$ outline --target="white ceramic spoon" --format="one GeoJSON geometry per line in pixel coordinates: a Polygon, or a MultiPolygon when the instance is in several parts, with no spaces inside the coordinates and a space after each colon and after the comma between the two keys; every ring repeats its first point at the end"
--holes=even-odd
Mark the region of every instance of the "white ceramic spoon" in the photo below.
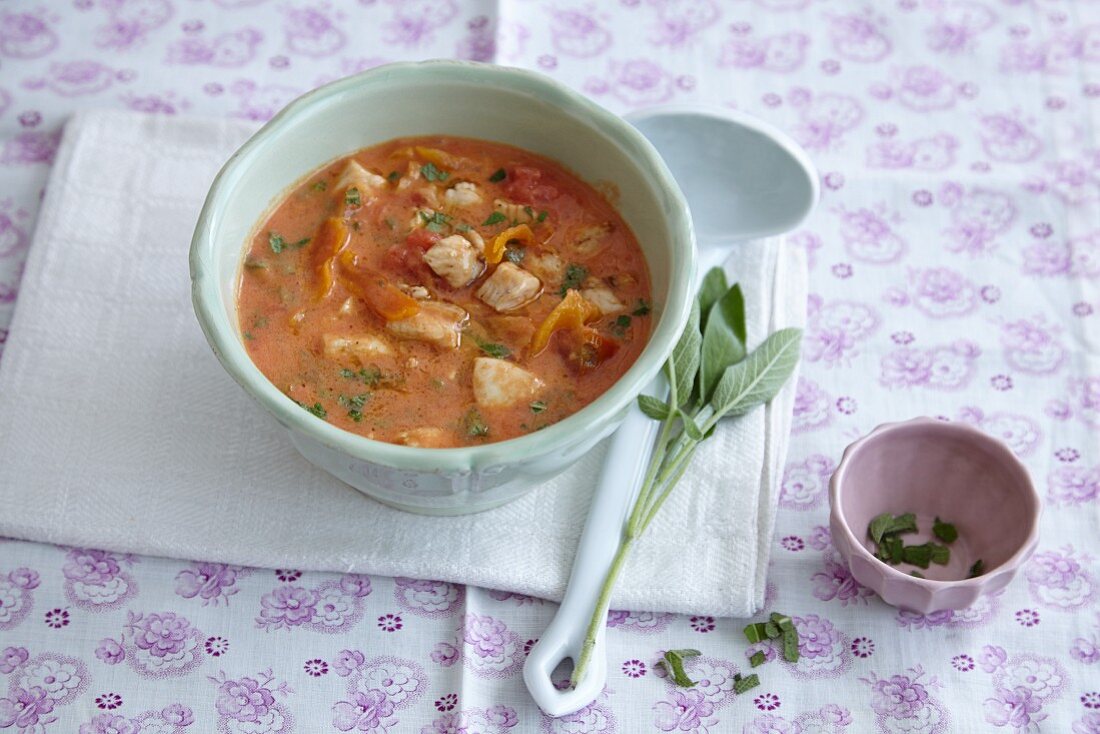
{"type": "MultiPolygon", "coordinates": [[[[812,210],[818,195],[817,173],[803,150],[787,136],[764,122],[739,113],[667,106],[626,116],[653,144],[674,175],[689,204],[698,242],[698,281],[712,267],[722,264],[737,242],[783,233],[797,226],[812,210]]],[[[627,516],[640,487],[659,424],[643,415],[635,404],[613,436],[579,544],[565,596],[551,624],[531,650],[524,667],[524,683],[543,712],[554,717],[570,714],[597,700],[607,681],[606,626],[601,626],[586,674],[576,687],[559,689],[550,676],[562,660],[577,660],[610,564],[617,550],[627,516]]],[[[663,378],[658,378],[646,392],[663,398],[668,392],[663,378]]],[[[605,603],[598,613],[604,617],[608,611],[605,603]]]]}

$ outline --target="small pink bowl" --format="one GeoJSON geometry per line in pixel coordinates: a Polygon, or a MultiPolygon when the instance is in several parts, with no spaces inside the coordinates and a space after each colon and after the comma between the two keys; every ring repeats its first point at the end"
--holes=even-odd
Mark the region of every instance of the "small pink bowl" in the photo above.
{"type": "Polygon", "coordinates": [[[830,525],[833,543],[848,564],[854,579],[875,591],[887,604],[921,613],[969,607],[981,596],[1004,589],[1036,549],[1041,502],[1025,467],[1004,443],[971,426],[918,417],[904,422],[884,424],[847,447],[830,483],[830,525]],[[918,570],[926,579],[910,576],[911,565],[891,566],[873,557],[874,545],[867,533],[871,519],[884,512],[916,514],[919,532],[901,536],[907,545],[937,541],[931,533],[935,516],[955,525],[959,537],[948,545],[951,554],[949,563],[918,570]],[[983,561],[984,573],[976,578],[966,578],[973,563],[983,561]]]}

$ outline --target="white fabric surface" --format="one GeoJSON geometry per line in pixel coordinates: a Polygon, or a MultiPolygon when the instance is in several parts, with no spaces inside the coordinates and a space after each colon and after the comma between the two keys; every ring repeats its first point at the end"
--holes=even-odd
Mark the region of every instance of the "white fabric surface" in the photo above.
{"type": "MultiPolygon", "coordinates": [[[[205,191],[218,167],[255,127],[238,121],[156,117],[117,112],[82,112],[69,123],[47,188],[0,376],[0,535],[109,550],[240,564],[431,578],[560,599],[604,448],[597,448],[568,472],[502,509],[458,518],[423,518],[384,507],[311,466],[296,453],[281,429],[226,376],[207,347],[190,308],[187,260],[189,238],[205,191]]],[[[703,451],[626,568],[612,607],[746,617],[763,604],[764,579],[794,395],[793,380],[775,403],[723,428],[703,451]]],[[[770,240],[741,247],[729,271],[745,288],[751,342],[775,328],[803,324],[807,280],[801,250],[770,240]]]]}

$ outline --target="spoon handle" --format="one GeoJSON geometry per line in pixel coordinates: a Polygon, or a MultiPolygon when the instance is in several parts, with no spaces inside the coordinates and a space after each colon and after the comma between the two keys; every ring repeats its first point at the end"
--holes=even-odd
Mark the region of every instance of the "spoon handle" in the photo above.
{"type": "MultiPolygon", "coordinates": [[[[608,603],[595,610],[602,586],[618,548],[626,521],[642,483],[660,423],[646,417],[634,403],[611,440],[578,547],[564,598],[553,620],[528,655],[524,669],[524,681],[534,700],[547,715],[558,717],[572,713],[595,701],[603,690],[607,680],[606,626],[600,626],[587,672],[575,688],[558,689],[551,677],[554,670],[563,660],[577,661],[594,611],[602,618],[608,613],[608,603]]],[[[666,395],[667,387],[664,377],[659,377],[643,392],[660,397],[666,395]]]]}

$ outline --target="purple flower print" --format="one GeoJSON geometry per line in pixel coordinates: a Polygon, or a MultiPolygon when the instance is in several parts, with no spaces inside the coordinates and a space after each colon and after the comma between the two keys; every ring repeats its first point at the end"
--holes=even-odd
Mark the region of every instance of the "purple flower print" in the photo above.
{"type": "Polygon", "coordinates": [[[634,612],[622,610],[609,610],[607,620],[607,626],[622,630],[647,634],[657,633],[665,629],[674,618],[675,615],[649,612],[634,612]]]}
{"type": "MultiPolygon", "coordinates": [[[[485,62],[490,62],[494,60],[497,50],[496,36],[494,27],[488,23],[476,23],[472,20],[469,25],[469,34],[457,45],[456,58],[485,62]]],[[[480,16],[479,20],[487,20],[484,16],[480,16]]]]}
{"type": "MultiPolygon", "coordinates": [[[[1035,421],[1026,416],[1008,413],[996,413],[988,415],[975,406],[963,406],[958,416],[958,420],[978,427],[987,433],[1005,442],[1016,455],[1022,458],[1032,455],[1042,438],[1041,429],[1035,421]]],[[[995,389],[1000,389],[1001,380],[996,380],[996,376],[991,382],[995,389]]]]}
{"type": "Polygon", "coordinates": [[[15,223],[6,213],[0,211],[0,258],[4,258],[23,251],[27,243],[26,233],[19,227],[15,223]]]}
{"type": "Polygon", "coordinates": [[[55,608],[46,612],[44,616],[44,621],[47,626],[53,629],[60,629],[70,624],[70,614],[67,609],[55,608]]]}
{"type": "Polygon", "coordinates": [[[186,65],[206,65],[216,67],[237,67],[244,66],[255,58],[257,48],[263,39],[263,34],[258,30],[251,28],[245,28],[238,31],[221,34],[212,39],[197,37],[186,37],[168,47],[167,63],[186,65]]]}
{"type": "Polygon", "coordinates": [[[16,672],[11,682],[11,688],[19,687],[30,691],[36,688],[43,690],[54,706],[65,705],[79,696],[88,687],[88,673],[85,665],[77,659],[49,653],[32,658],[24,663],[16,672]]]}
{"type": "Polygon", "coordinates": [[[368,661],[362,666],[359,679],[353,679],[354,688],[360,691],[377,690],[382,692],[395,707],[402,708],[409,706],[422,696],[427,685],[427,677],[419,665],[409,660],[387,657],[377,657],[368,661]]]}
{"type": "Polygon", "coordinates": [[[1090,691],[1080,695],[1080,701],[1085,708],[1092,709],[1100,709],[1100,692],[1096,691],[1090,691]]]}
{"type": "Polygon", "coordinates": [[[708,633],[714,631],[716,627],[714,618],[710,616],[692,616],[690,619],[690,625],[693,630],[700,633],[708,633]]]}
{"type": "Polygon", "coordinates": [[[195,567],[185,569],[177,574],[176,579],[175,594],[188,599],[199,597],[204,605],[211,604],[216,606],[224,600],[228,605],[228,598],[239,591],[234,587],[240,568],[224,564],[198,563],[195,567]]]}
{"type": "Polygon", "coordinates": [[[621,62],[611,62],[609,75],[603,86],[622,102],[630,106],[640,106],[660,104],[668,101],[673,95],[673,78],[653,61],[646,59],[635,59],[621,62]]]}
{"type": "Polygon", "coordinates": [[[431,659],[442,667],[449,667],[459,660],[459,651],[455,646],[447,643],[438,643],[433,649],[431,655],[431,659]]]}
{"type": "Polygon", "coordinates": [[[757,716],[747,723],[742,730],[742,734],[798,734],[802,731],[798,725],[778,715],[770,714],[763,714],[757,716]]]}
{"type": "Polygon", "coordinates": [[[185,674],[203,662],[202,634],[185,618],[171,612],[142,614],[130,611],[125,630],[131,639],[123,642],[124,657],[135,671],[146,677],[176,676],[185,674]]]}
{"type": "Polygon", "coordinates": [[[873,674],[868,678],[862,679],[872,687],[871,705],[878,718],[880,726],[884,731],[900,729],[899,723],[907,731],[940,732],[946,727],[947,717],[939,703],[932,698],[929,688],[941,685],[935,677],[926,679],[922,668],[918,666],[908,671],[908,675],[894,675],[888,678],[879,678],[873,674]]]}
{"type": "Polygon", "coordinates": [[[822,677],[834,677],[843,673],[851,663],[849,646],[850,642],[830,621],[820,616],[811,614],[804,617],[793,617],[793,622],[798,631],[800,659],[797,664],[789,664],[797,677],[817,678],[822,677]]]}
{"type": "Polygon", "coordinates": [[[203,649],[209,654],[214,657],[219,657],[227,653],[229,649],[229,641],[220,636],[210,636],[204,642],[203,649]]]}
{"type": "Polygon", "coordinates": [[[967,0],[961,0],[956,2],[942,4],[935,22],[926,30],[926,39],[928,47],[935,52],[947,55],[957,55],[970,50],[974,46],[978,35],[993,26],[997,17],[986,6],[967,0]]]}
{"type": "Polygon", "coordinates": [[[320,677],[328,673],[329,667],[326,661],[316,658],[305,661],[303,668],[306,673],[312,677],[320,677]]]}
{"type": "Polygon", "coordinates": [[[90,549],[77,549],[67,554],[67,560],[62,570],[66,578],[71,580],[100,585],[110,582],[119,573],[120,569],[116,559],[112,556],[103,551],[90,549]]]}
{"type": "Polygon", "coordinates": [[[463,629],[463,641],[471,653],[465,656],[466,662],[472,665],[477,672],[492,676],[500,676],[512,674],[521,662],[518,652],[518,639],[515,634],[509,631],[504,623],[487,615],[470,614],[466,617],[463,629]]]}
{"type": "Polygon", "coordinates": [[[401,607],[415,614],[432,618],[450,616],[461,606],[464,596],[463,587],[439,581],[425,581],[399,577],[394,580],[394,591],[395,599],[401,607]]]}
{"type": "Polygon", "coordinates": [[[56,33],[38,13],[29,12],[21,13],[6,12],[0,16],[0,55],[18,59],[33,59],[47,55],[58,46],[59,40],[56,33]]]}
{"type": "Polygon", "coordinates": [[[831,535],[829,528],[825,526],[814,526],[808,538],[808,544],[816,550],[823,551],[832,548],[831,535]]]}
{"type": "Polygon", "coordinates": [[[955,83],[939,69],[922,65],[900,68],[895,72],[894,85],[896,99],[902,105],[916,112],[948,109],[955,105],[956,98],[955,83]]]}
{"type": "Polygon", "coordinates": [[[138,623],[132,626],[134,643],[138,649],[146,651],[153,656],[160,658],[178,653],[186,646],[188,640],[193,636],[194,630],[189,621],[171,612],[161,614],[151,613],[138,623]]]}
{"type": "Polygon", "coordinates": [[[1074,723],[1072,729],[1073,734],[1100,734],[1100,712],[1088,712],[1079,720],[1074,723]]]}
{"type": "Polygon", "coordinates": [[[311,57],[320,57],[332,55],[345,46],[347,41],[346,35],[326,13],[314,7],[289,8],[286,12],[286,22],[284,26],[287,46],[292,52],[311,57]]]}
{"type": "Polygon", "coordinates": [[[839,600],[844,607],[850,604],[866,604],[874,592],[859,584],[852,576],[846,565],[841,561],[833,557],[831,553],[827,553],[823,559],[824,570],[813,575],[810,580],[814,583],[813,595],[822,601],[839,600]]]}
{"type": "Polygon", "coordinates": [[[99,695],[95,699],[96,707],[102,710],[114,710],[118,708],[122,705],[123,701],[119,694],[111,692],[99,695]]]}
{"type": "Polygon", "coordinates": [[[671,693],[668,700],[658,702],[653,707],[655,714],[654,724],[660,731],[667,732],[679,731],[688,732],[699,730],[716,723],[711,717],[714,712],[714,705],[706,700],[701,692],[697,690],[677,691],[671,693]]]}
{"type": "Polygon", "coordinates": [[[1016,207],[1011,198],[1004,193],[975,188],[964,195],[952,191],[949,185],[941,194],[941,198],[951,209],[952,225],[944,233],[947,239],[945,245],[949,251],[974,255],[985,254],[997,248],[996,237],[1007,230],[1016,217],[1016,207]]]}
{"type": "Polygon", "coordinates": [[[346,677],[357,670],[363,663],[365,658],[362,652],[344,649],[340,651],[333,662],[333,669],[336,674],[342,677],[346,677]]]}
{"type": "Polygon", "coordinates": [[[976,308],[978,295],[976,286],[959,272],[946,268],[938,267],[926,269],[912,269],[909,274],[909,291],[913,304],[923,313],[933,318],[942,318],[963,316],[969,314],[976,308]]]}
{"type": "Polygon", "coordinates": [[[300,94],[300,90],[282,85],[270,84],[260,86],[249,80],[240,80],[229,87],[230,93],[237,97],[239,101],[238,108],[230,114],[236,117],[256,121],[265,121],[269,119],[289,102],[300,94]]]}
{"type": "Polygon", "coordinates": [[[1055,276],[1081,277],[1092,279],[1100,277],[1100,230],[1087,235],[1062,242],[1047,240],[1036,240],[1023,249],[1024,258],[1023,269],[1025,274],[1042,277],[1055,276]]]}
{"type": "Polygon", "coordinates": [[[779,504],[783,507],[806,510],[818,506],[823,498],[825,486],[835,466],[830,458],[817,454],[813,454],[802,461],[789,463],[786,467],[781,482],[779,504]]]}
{"type": "Polygon", "coordinates": [[[161,717],[165,722],[178,727],[186,727],[194,723],[194,717],[192,709],[179,703],[169,705],[161,711],[161,717]]]}
{"type": "Polygon", "coordinates": [[[298,586],[289,585],[278,587],[261,598],[261,614],[256,620],[257,627],[272,629],[288,629],[292,627],[307,624],[312,620],[315,610],[316,600],[314,592],[298,586]]]}
{"type": "Polygon", "coordinates": [[[694,41],[701,32],[716,22],[720,15],[720,11],[715,0],[650,0],[657,11],[657,26],[655,35],[650,39],[657,45],[666,45],[673,48],[680,48],[694,41]]]}
{"type": "Polygon", "coordinates": [[[803,101],[803,95],[792,93],[793,99],[790,103],[799,109],[800,121],[794,131],[796,137],[802,145],[813,151],[824,151],[840,147],[842,137],[849,131],[857,127],[864,117],[863,107],[854,97],[830,93],[821,94],[815,97],[811,95],[803,101]]]}
{"type": "Polygon", "coordinates": [[[256,679],[246,677],[238,680],[227,680],[218,687],[215,707],[219,714],[241,722],[256,722],[265,716],[274,704],[274,695],[256,679]]]}
{"type": "Polygon", "coordinates": [[[750,36],[738,35],[726,41],[722,46],[717,66],[744,69],[753,69],[781,73],[788,73],[797,70],[804,64],[807,50],[810,44],[810,37],[802,33],[789,32],[776,35],[756,38],[750,36]]]}
{"type": "Polygon", "coordinates": [[[1012,163],[1023,163],[1033,160],[1042,150],[1042,142],[1017,116],[1006,114],[991,114],[983,116],[979,119],[982,129],[980,136],[984,152],[993,160],[1012,163]]]}
{"type": "Polygon", "coordinates": [[[866,164],[869,168],[896,169],[909,169],[929,171],[940,171],[951,167],[955,162],[955,152],[959,145],[958,139],[946,132],[929,137],[916,139],[909,142],[894,139],[881,140],[867,147],[866,164]]]}
{"type": "Polygon", "coordinates": [[[444,712],[448,712],[454,710],[458,703],[458,695],[454,693],[448,693],[438,699],[433,703],[437,711],[444,712]]]}
{"type": "Polygon", "coordinates": [[[458,15],[458,4],[453,0],[386,0],[396,8],[392,20],[386,24],[388,35],[385,39],[388,43],[407,46],[416,46],[432,40],[434,31],[450,23],[458,15]]]}
{"type": "Polygon", "coordinates": [[[97,61],[91,60],[74,60],[66,62],[51,64],[45,77],[25,80],[24,86],[30,89],[46,88],[61,96],[70,97],[100,93],[113,85],[119,77],[115,70],[97,61]]]}
{"type": "Polygon", "coordinates": [[[1001,324],[1001,341],[1004,348],[1004,356],[1009,365],[1021,371],[1033,374],[1050,374],[1058,370],[1067,356],[1067,352],[1056,336],[1058,328],[1048,325],[1044,317],[1038,316],[1001,324]]]}
{"type": "Polygon", "coordinates": [[[16,727],[17,731],[32,734],[41,731],[44,725],[56,721],[56,717],[49,716],[54,707],[54,702],[40,686],[29,689],[13,687],[6,698],[0,698],[0,728],[16,727]]]}
{"type": "Polygon", "coordinates": [[[79,734],[138,734],[140,725],[120,715],[106,713],[95,716],[91,721],[81,725],[79,729],[79,734]]]}
{"type": "Polygon", "coordinates": [[[952,667],[961,672],[969,672],[974,670],[975,666],[974,660],[970,655],[964,654],[954,656],[951,660],[952,667]]]}
{"type": "Polygon", "coordinates": [[[1090,468],[1078,465],[1058,467],[1048,475],[1048,500],[1055,505],[1078,505],[1090,502],[1100,497],[1100,465],[1090,468]]]}
{"type": "Polygon", "coordinates": [[[377,621],[377,625],[382,631],[389,632],[394,632],[403,628],[403,621],[399,615],[390,614],[386,614],[379,617],[377,621]]]}
{"type": "Polygon", "coordinates": [[[1069,610],[1078,609],[1092,602],[1096,594],[1095,583],[1091,575],[1082,567],[1079,557],[1071,547],[1067,546],[1059,551],[1044,551],[1036,554],[1028,564],[1025,574],[1032,597],[1046,606],[1060,610],[1069,610]]]}
{"type": "Polygon", "coordinates": [[[1053,194],[1063,203],[1071,207],[1078,207],[1100,200],[1100,151],[1093,151],[1081,158],[1052,161],[1043,164],[1044,175],[1039,175],[1025,183],[1025,189],[1039,194],[1048,192],[1053,194]]]}
{"type": "Polygon", "coordinates": [[[984,717],[986,721],[998,727],[1010,727],[1016,732],[1026,732],[1030,730],[1032,723],[1043,720],[1047,715],[1039,713],[1043,703],[1034,698],[1030,690],[1021,687],[1011,691],[1002,689],[997,691],[994,697],[986,699],[983,704],[984,717]]]}
{"type": "Polygon", "coordinates": [[[987,645],[983,647],[978,659],[979,666],[987,673],[993,673],[1001,669],[1007,660],[1007,655],[1004,649],[1000,647],[987,645]]]}
{"type": "Polygon", "coordinates": [[[829,366],[846,363],[849,358],[858,354],[858,343],[871,335],[881,323],[878,314],[866,304],[840,300],[825,305],[819,300],[812,300],[808,307],[809,327],[803,343],[804,353],[808,361],[820,361],[829,366]]]}
{"type": "Polygon", "coordinates": [[[100,641],[95,651],[95,656],[103,662],[109,665],[115,665],[121,662],[125,659],[125,653],[123,647],[117,642],[110,638],[106,638],[100,641]]]}
{"type": "Polygon", "coordinates": [[[881,29],[882,20],[865,14],[851,14],[829,18],[829,34],[835,51],[840,57],[853,62],[871,63],[880,61],[890,54],[893,46],[881,29]]]}
{"type": "Polygon", "coordinates": [[[893,226],[901,222],[897,214],[887,213],[881,205],[874,209],[862,208],[855,210],[837,209],[840,227],[839,233],[848,253],[857,260],[874,264],[887,264],[895,262],[903,256],[908,248],[907,242],[894,232],[893,226]]]}
{"type": "Polygon", "coordinates": [[[40,163],[51,164],[60,142],[60,131],[51,132],[34,130],[22,132],[8,139],[0,151],[0,165],[28,165],[40,163]]]}
{"type": "Polygon", "coordinates": [[[648,668],[644,662],[636,659],[632,659],[624,662],[621,667],[623,674],[631,678],[639,678],[645,676],[648,668]]]}
{"type": "Polygon", "coordinates": [[[100,5],[108,14],[108,23],[99,29],[96,39],[96,45],[102,48],[124,50],[138,46],[146,40],[149,32],[162,26],[171,18],[173,10],[169,0],[106,0],[100,5]]]}
{"type": "Polygon", "coordinates": [[[938,390],[952,390],[960,388],[969,383],[975,371],[975,362],[980,353],[976,343],[961,341],[951,345],[924,349],[906,347],[889,352],[881,361],[879,383],[890,388],[906,388],[920,386],[938,390]]]}
{"type": "Polygon", "coordinates": [[[1016,611],[1015,616],[1017,623],[1025,627],[1032,627],[1036,626],[1041,622],[1039,612],[1029,609],[1023,609],[1016,611]]]}
{"type": "Polygon", "coordinates": [[[27,649],[22,647],[9,647],[0,652],[0,673],[9,674],[13,672],[27,660],[29,656],[27,649]]]}
{"type": "Polygon", "coordinates": [[[1067,684],[1067,675],[1059,663],[1052,658],[1024,654],[1012,657],[999,669],[994,674],[994,683],[999,689],[1012,690],[1022,687],[1027,689],[1036,698],[1045,702],[1053,700],[1059,696],[1067,684]]]}
{"type": "Polygon", "coordinates": [[[1080,638],[1076,638],[1073,643],[1070,649],[1070,656],[1075,660],[1083,664],[1090,665],[1100,662],[1100,642],[1095,638],[1091,639],[1080,638]]]}
{"type": "Polygon", "coordinates": [[[831,421],[832,400],[830,396],[822,390],[818,384],[803,376],[799,376],[796,388],[792,430],[796,432],[808,431],[825,426],[831,421]]]}
{"type": "Polygon", "coordinates": [[[550,24],[551,42],[555,51],[564,56],[570,56],[578,58],[589,58],[599,55],[610,46],[612,39],[610,32],[603,26],[596,14],[579,9],[562,10],[558,9],[550,9],[551,20],[550,24]]]}

